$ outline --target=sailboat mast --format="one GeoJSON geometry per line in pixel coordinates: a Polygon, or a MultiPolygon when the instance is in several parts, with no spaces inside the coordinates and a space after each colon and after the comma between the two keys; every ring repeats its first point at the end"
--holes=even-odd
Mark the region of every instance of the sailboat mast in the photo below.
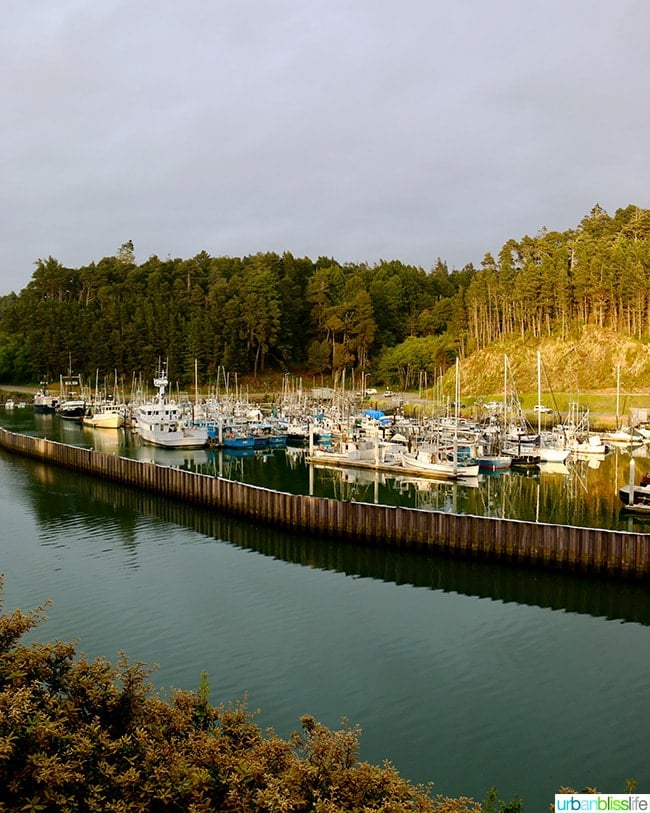
{"type": "Polygon", "coordinates": [[[541,435],[541,353],[538,349],[537,354],[537,403],[538,407],[537,411],[538,415],[538,435],[542,436],[541,435]]]}

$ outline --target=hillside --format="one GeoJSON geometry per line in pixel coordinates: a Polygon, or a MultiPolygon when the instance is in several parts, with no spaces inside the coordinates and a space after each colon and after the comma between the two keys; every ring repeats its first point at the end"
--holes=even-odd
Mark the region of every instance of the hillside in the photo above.
{"type": "MultiPolygon", "coordinates": [[[[495,343],[463,360],[461,365],[462,391],[476,396],[499,393],[503,390],[504,353],[508,356],[509,364],[519,393],[534,393],[537,387],[537,350],[541,351],[542,365],[542,387],[543,391],[564,392],[577,394],[589,391],[616,391],[617,366],[620,366],[620,388],[626,392],[650,392],[650,346],[620,334],[585,325],[580,335],[567,341],[550,338],[538,341],[512,339],[506,342],[495,343]]],[[[454,375],[452,370],[446,376],[454,375]]]]}

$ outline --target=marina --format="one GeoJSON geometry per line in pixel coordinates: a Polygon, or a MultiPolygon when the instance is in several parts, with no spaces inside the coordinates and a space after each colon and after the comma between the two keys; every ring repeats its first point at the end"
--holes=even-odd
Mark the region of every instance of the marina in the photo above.
{"type": "MultiPolygon", "coordinates": [[[[222,476],[224,464],[232,461],[222,451],[211,461],[183,460],[183,465],[171,466],[151,457],[157,466],[142,466],[143,458],[118,455],[119,445],[112,454],[99,452],[94,446],[78,446],[69,441],[63,444],[31,435],[1,432],[0,442],[7,449],[42,461],[66,466],[89,476],[97,476],[191,503],[217,509],[277,527],[312,532],[322,536],[347,538],[384,548],[396,547],[444,551],[452,555],[488,558],[503,562],[520,562],[539,567],[589,571],[616,577],[647,578],[650,573],[650,550],[645,529],[633,526],[636,515],[619,506],[619,521],[626,520],[625,531],[608,524],[576,524],[577,504],[567,505],[573,521],[566,524],[543,519],[540,512],[547,498],[541,494],[541,463],[537,468],[540,476],[535,485],[535,520],[491,512],[490,481],[487,477],[487,498],[479,482],[466,482],[466,493],[476,489],[484,502],[482,512],[461,509],[457,479],[445,496],[444,508],[418,505],[414,511],[379,498],[381,472],[377,472],[375,499],[371,501],[333,499],[315,494],[315,465],[307,462],[307,489],[281,490],[279,482],[262,485],[222,476]]],[[[510,483],[523,484],[526,478],[520,475],[510,483]]],[[[546,464],[554,475],[559,464],[546,464]]],[[[241,463],[248,452],[256,450],[242,450],[241,463]]],[[[530,511],[533,501],[523,503],[530,511]]]]}
{"type": "Polygon", "coordinates": [[[12,431],[114,455],[205,473],[289,493],[362,502],[565,525],[642,532],[650,531],[649,517],[626,510],[619,491],[630,484],[631,463],[634,467],[633,477],[639,483],[650,470],[649,444],[634,447],[612,446],[608,453],[573,452],[564,463],[542,462],[533,467],[481,470],[479,476],[453,479],[422,476],[422,472],[401,470],[390,464],[383,469],[374,462],[374,442],[369,445],[370,460],[350,461],[324,451],[310,459],[309,447],[305,444],[274,448],[236,447],[164,448],[145,444],[136,433],[123,429],[96,429],[78,422],[59,420],[55,414],[37,414],[29,409],[0,410],[0,425],[12,431]]]}

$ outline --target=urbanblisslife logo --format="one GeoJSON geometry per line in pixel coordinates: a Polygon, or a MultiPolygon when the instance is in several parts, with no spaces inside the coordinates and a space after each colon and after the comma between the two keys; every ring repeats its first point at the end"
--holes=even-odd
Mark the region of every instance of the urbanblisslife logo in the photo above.
{"type": "Polygon", "coordinates": [[[566,811],[650,811],[650,794],[604,794],[600,793],[594,794],[555,794],[555,812],[566,811]]]}

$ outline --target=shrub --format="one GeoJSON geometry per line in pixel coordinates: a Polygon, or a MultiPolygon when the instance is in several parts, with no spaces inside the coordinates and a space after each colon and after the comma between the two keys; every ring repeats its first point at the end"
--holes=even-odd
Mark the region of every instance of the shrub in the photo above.
{"type": "MultiPolygon", "coordinates": [[[[28,612],[0,613],[0,811],[136,813],[201,813],[209,811],[351,811],[480,813],[482,807],[471,799],[433,796],[429,787],[415,786],[402,778],[390,763],[377,766],[358,760],[359,729],[344,722],[340,731],[332,731],[308,716],[301,718],[301,729],[286,742],[270,730],[263,733],[253,720],[244,700],[235,704],[212,706],[209,701],[209,684],[203,674],[197,692],[175,691],[167,699],[154,691],[149,681],[150,672],[140,663],[130,664],[122,653],[115,666],[101,658],[90,663],[71,643],[22,643],[23,636],[42,622],[47,604],[28,612]]],[[[2,581],[0,577],[0,610],[2,606],[2,581]]]]}

